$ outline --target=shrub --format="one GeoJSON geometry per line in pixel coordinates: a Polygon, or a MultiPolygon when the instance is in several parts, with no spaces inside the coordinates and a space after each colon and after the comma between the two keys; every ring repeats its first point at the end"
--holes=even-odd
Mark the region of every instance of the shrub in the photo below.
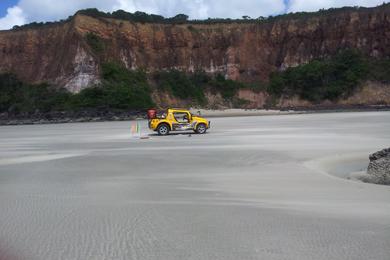
{"type": "Polygon", "coordinates": [[[259,83],[247,84],[225,78],[222,74],[218,74],[213,77],[209,76],[203,71],[199,71],[189,74],[176,70],[169,71],[161,72],[155,74],[155,79],[159,88],[160,89],[171,92],[175,96],[182,99],[190,99],[202,105],[205,101],[204,91],[208,89],[221,93],[222,97],[227,100],[232,100],[235,96],[240,88],[248,88],[257,91],[264,90],[265,88],[264,84],[259,83]]]}
{"type": "Polygon", "coordinates": [[[242,88],[247,87],[244,84],[239,82],[228,79],[225,79],[224,75],[218,74],[217,74],[214,79],[213,78],[210,82],[211,87],[215,89],[216,91],[220,92],[223,98],[229,100],[227,99],[232,99],[236,94],[239,88],[242,88]]]}
{"type": "Polygon", "coordinates": [[[366,78],[368,70],[367,63],[363,56],[359,53],[353,50],[346,50],[331,58],[320,60],[314,60],[306,64],[287,69],[286,71],[273,73],[270,78],[268,90],[271,94],[278,96],[283,94],[288,95],[297,95],[304,99],[316,102],[327,99],[332,100],[336,100],[341,97],[350,95],[362,80],[366,78]]]}
{"type": "Polygon", "coordinates": [[[384,83],[390,83],[390,59],[377,59],[373,60],[369,60],[369,74],[368,76],[370,80],[378,81],[384,83]]]}
{"type": "Polygon", "coordinates": [[[150,89],[147,81],[145,72],[141,71],[130,71],[120,65],[112,63],[107,63],[102,66],[102,74],[103,82],[100,86],[95,86],[84,89],[79,93],[73,94],[63,89],[55,88],[46,84],[34,85],[24,83],[18,80],[14,75],[8,74],[4,74],[0,75],[0,112],[10,112],[16,114],[23,112],[43,112],[73,110],[81,110],[85,108],[89,108],[100,109],[98,108],[123,110],[132,109],[145,109],[154,105],[150,96],[150,89]]]}
{"type": "Polygon", "coordinates": [[[178,24],[182,24],[187,22],[189,17],[188,15],[183,14],[179,14],[171,18],[167,19],[168,21],[169,22],[178,24]]]}
{"type": "Polygon", "coordinates": [[[63,89],[56,89],[46,84],[32,85],[26,84],[20,81],[12,74],[0,74],[0,112],[9,112],[13,113],[26,112],[36,112],[34,111],[47,112],[53,110],[61,110],[65,108],[71,94],[63,89]]]}
{"type": "Polygon", "coordinates": [[[199,73],[195,74],[191,77],[185,73],[177,70],[170,70],[156,73],[154,77],[157,82],[159,89],[171,92],[175,96],[182,99],[191,99],[197,103],[203,103],[205,100],[204,91],[202,81],[204,79],[199,73]]]}
{"type": "Polygon", "coordinates": [[[147,76],[144,70],[138,70],[132,71],[127,69],[123,66],[117,63],[113,62],[109,62],[107,63],[103,63],[102,66],[102,76],[103,80],[109,81],[112,82],[123,82],[132,85],[140,83],[146,83],[147,81],[147,76]]]}
{"type": "Polygon", "coordinates": [[[85,34],[86,41],[93,51],[94,53],[99,54],[105,50],[105,45],[103,39],[102,40],[99,36],[92,32],[89,32],[85,34]]]}
{"type": "Polygon", "coordinates": [[[147,81],[146,73],[142,70],[131,71],[116,63],[106,63],[102,65],[102,74],[103,82],[102,87],[106,96],[105,95],[106,106],[121,109],[138,109],[150,107],[154,105],[150,96],[150,88],[147,81]]]}
{"type": "Polygon", "coordinates": [[[80,14],[96,18],[109,18],[112,16],[108,13],[102,12],[95,8],[86,8],[88,9],[83,9],[76,12],[76,16],[78,14],[80,14]]]}

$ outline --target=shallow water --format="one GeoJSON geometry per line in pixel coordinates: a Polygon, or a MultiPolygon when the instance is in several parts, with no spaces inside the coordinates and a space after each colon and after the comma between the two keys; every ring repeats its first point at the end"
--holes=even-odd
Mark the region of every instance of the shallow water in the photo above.
{"type": "Polygon", "coordinates": [[[352,152],[333,156],[317,158],[313,160],[308,161],[304,163],[305,166],[316,171],[342,178],[346,179],[360,180],[353,177],[356,173],[360,173],[367,176],[367,169],[369,162],[368,157],[366,153],[358,153],[352,152]]]}
{"type": "MultiPolygon", "coordinates": [[[[342,113],[228,118],[211,118],[213,128],[205,135],[174,135],[166,137],[151,136],[148,140],[133,138],[130,133],[131,122],[119,122],[0,127],[0,259],[287,259],[387,259],[390,254],[390,187],[345,180],[349,173],[367,165],[369,154],[390,145],[390,112],[372,112],[367,113],[342,113]]],[[[141,121],[144,133],[147,134],[146,121],[141,121]]]]}

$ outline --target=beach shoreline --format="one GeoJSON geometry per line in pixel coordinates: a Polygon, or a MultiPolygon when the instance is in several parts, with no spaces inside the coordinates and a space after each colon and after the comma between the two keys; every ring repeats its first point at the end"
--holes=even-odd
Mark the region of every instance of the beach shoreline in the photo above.
{"type": "MultiPolygon", "coordinates": [[[[10,115],[6,113],[0,114],[0,126],[13,125],[30,125],[53,124],[75,123],[92,122],[103,122],[130,121],[140,119],[146,119],[146,111],[139,110],[123,111],[106,111],[84,110],[86,111],[72,112],[60,112],[38,113],[26,113],[18,115],[10,115]]],[[[241,108],[215,109],[191,108],[189,109],[193,114],[211,118],[216,117],[230,117],[284,115],[320,113],[363,112],[390,111],[390,107],[378,105],[379,106],[362,106],[340,107],[310,107],[294,108],[272,109],[245,109],[241,108]]]]}

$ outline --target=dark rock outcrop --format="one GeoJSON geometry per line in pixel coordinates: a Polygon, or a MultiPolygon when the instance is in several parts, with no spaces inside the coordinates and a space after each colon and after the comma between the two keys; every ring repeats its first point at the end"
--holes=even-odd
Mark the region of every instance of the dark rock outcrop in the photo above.
{"type": "Polygon", "coordinates": [[[387,148],[370,155],[369,157],[370,161],[370,163],[368,167],[367,172],[370,178],[369,179],[370,182],[378,184],[390,185],[390,148],[387,148]]]}

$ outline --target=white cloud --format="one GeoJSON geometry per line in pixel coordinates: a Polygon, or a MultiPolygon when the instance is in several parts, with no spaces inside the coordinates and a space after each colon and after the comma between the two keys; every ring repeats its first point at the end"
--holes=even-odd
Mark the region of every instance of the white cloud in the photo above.
{"type": "Polygon", "coordinates": [[[359,6],[372,7],[377,6],[383,3],[385,1],[383,0],[317,0],[313,1],[309,0],[290,0],[289,6],[288,8],[288,12],[307,11],[316,11],[323,8],[326,9],[333,7],[335,8],[337,7],[352,6],[359,6]]]}
{"type": "Polygon", "coordinates": [[[77,11],[81,9],[90,8],[97,8],[101,10],[107,11],[111,11],[112,7],[116,4],[117,0],[55,0],[20,0],[18,6],[23,10],[26,15],[26,17],[29,22],[36,21],[51,21],[63,19],[73,14],[77,11]]]}
{"type": "Polygon", "coordinates": [[[183,13],[188,15],[193,19],[202,19],[210,17],[216,17],[225,18],[229,17],[234,18],[240,18],[244,15],[254,16],[252,17],[265,16],[280,13],[284,11],[285,7],[283,0],[239,0],[241,1],[233,0],[152,0],[148,1],[136,0],[128,1],[130,0],[118,0],[118,2],[114,9],[121,9],[132,12],[139,10],[147,12],[160,14],[168,17],[173,16],[179,13],[183,13]]]}
{"type": "Polygon", "coordinates": [[[16,6],[12,7],[7,9],[7,15],[2,18],[0,18],[0,30],[8,29],[13,27],[15,25],[21,25],[27,22],[26,21],[23,11],[20,7],[16,6]]]}
{"type": "Polygon", "coordinates": [[[230,17],[235,18],[239,18],[245,15],[255,18],[261,16],[267,16],[284,12],[285,8],[284,0],[259,0],[255,1],[251,0],[213,0],[208,3],[211,17],[219,17],[226,18],[230,17]]]}
{"type": "Polygon", "coordinates": [[[86,8],[97,8],[103,11],[113,11],[118,9],[122,9],[130,12],[141,11],[158,14],[169,17],[182,13],[189,15],[193,19],[202,19],[210,17],[227,17],[238,18],[244,15],[247,15],[255,17],[281,13],[284,11],[285,7],[283,0],[146,0],[58,0],[20,0],[17,6],[22,9],[26,17],[27,22],[40,21],[52,21],[66,18],[74,13],[78,10],[86,8]]]}

